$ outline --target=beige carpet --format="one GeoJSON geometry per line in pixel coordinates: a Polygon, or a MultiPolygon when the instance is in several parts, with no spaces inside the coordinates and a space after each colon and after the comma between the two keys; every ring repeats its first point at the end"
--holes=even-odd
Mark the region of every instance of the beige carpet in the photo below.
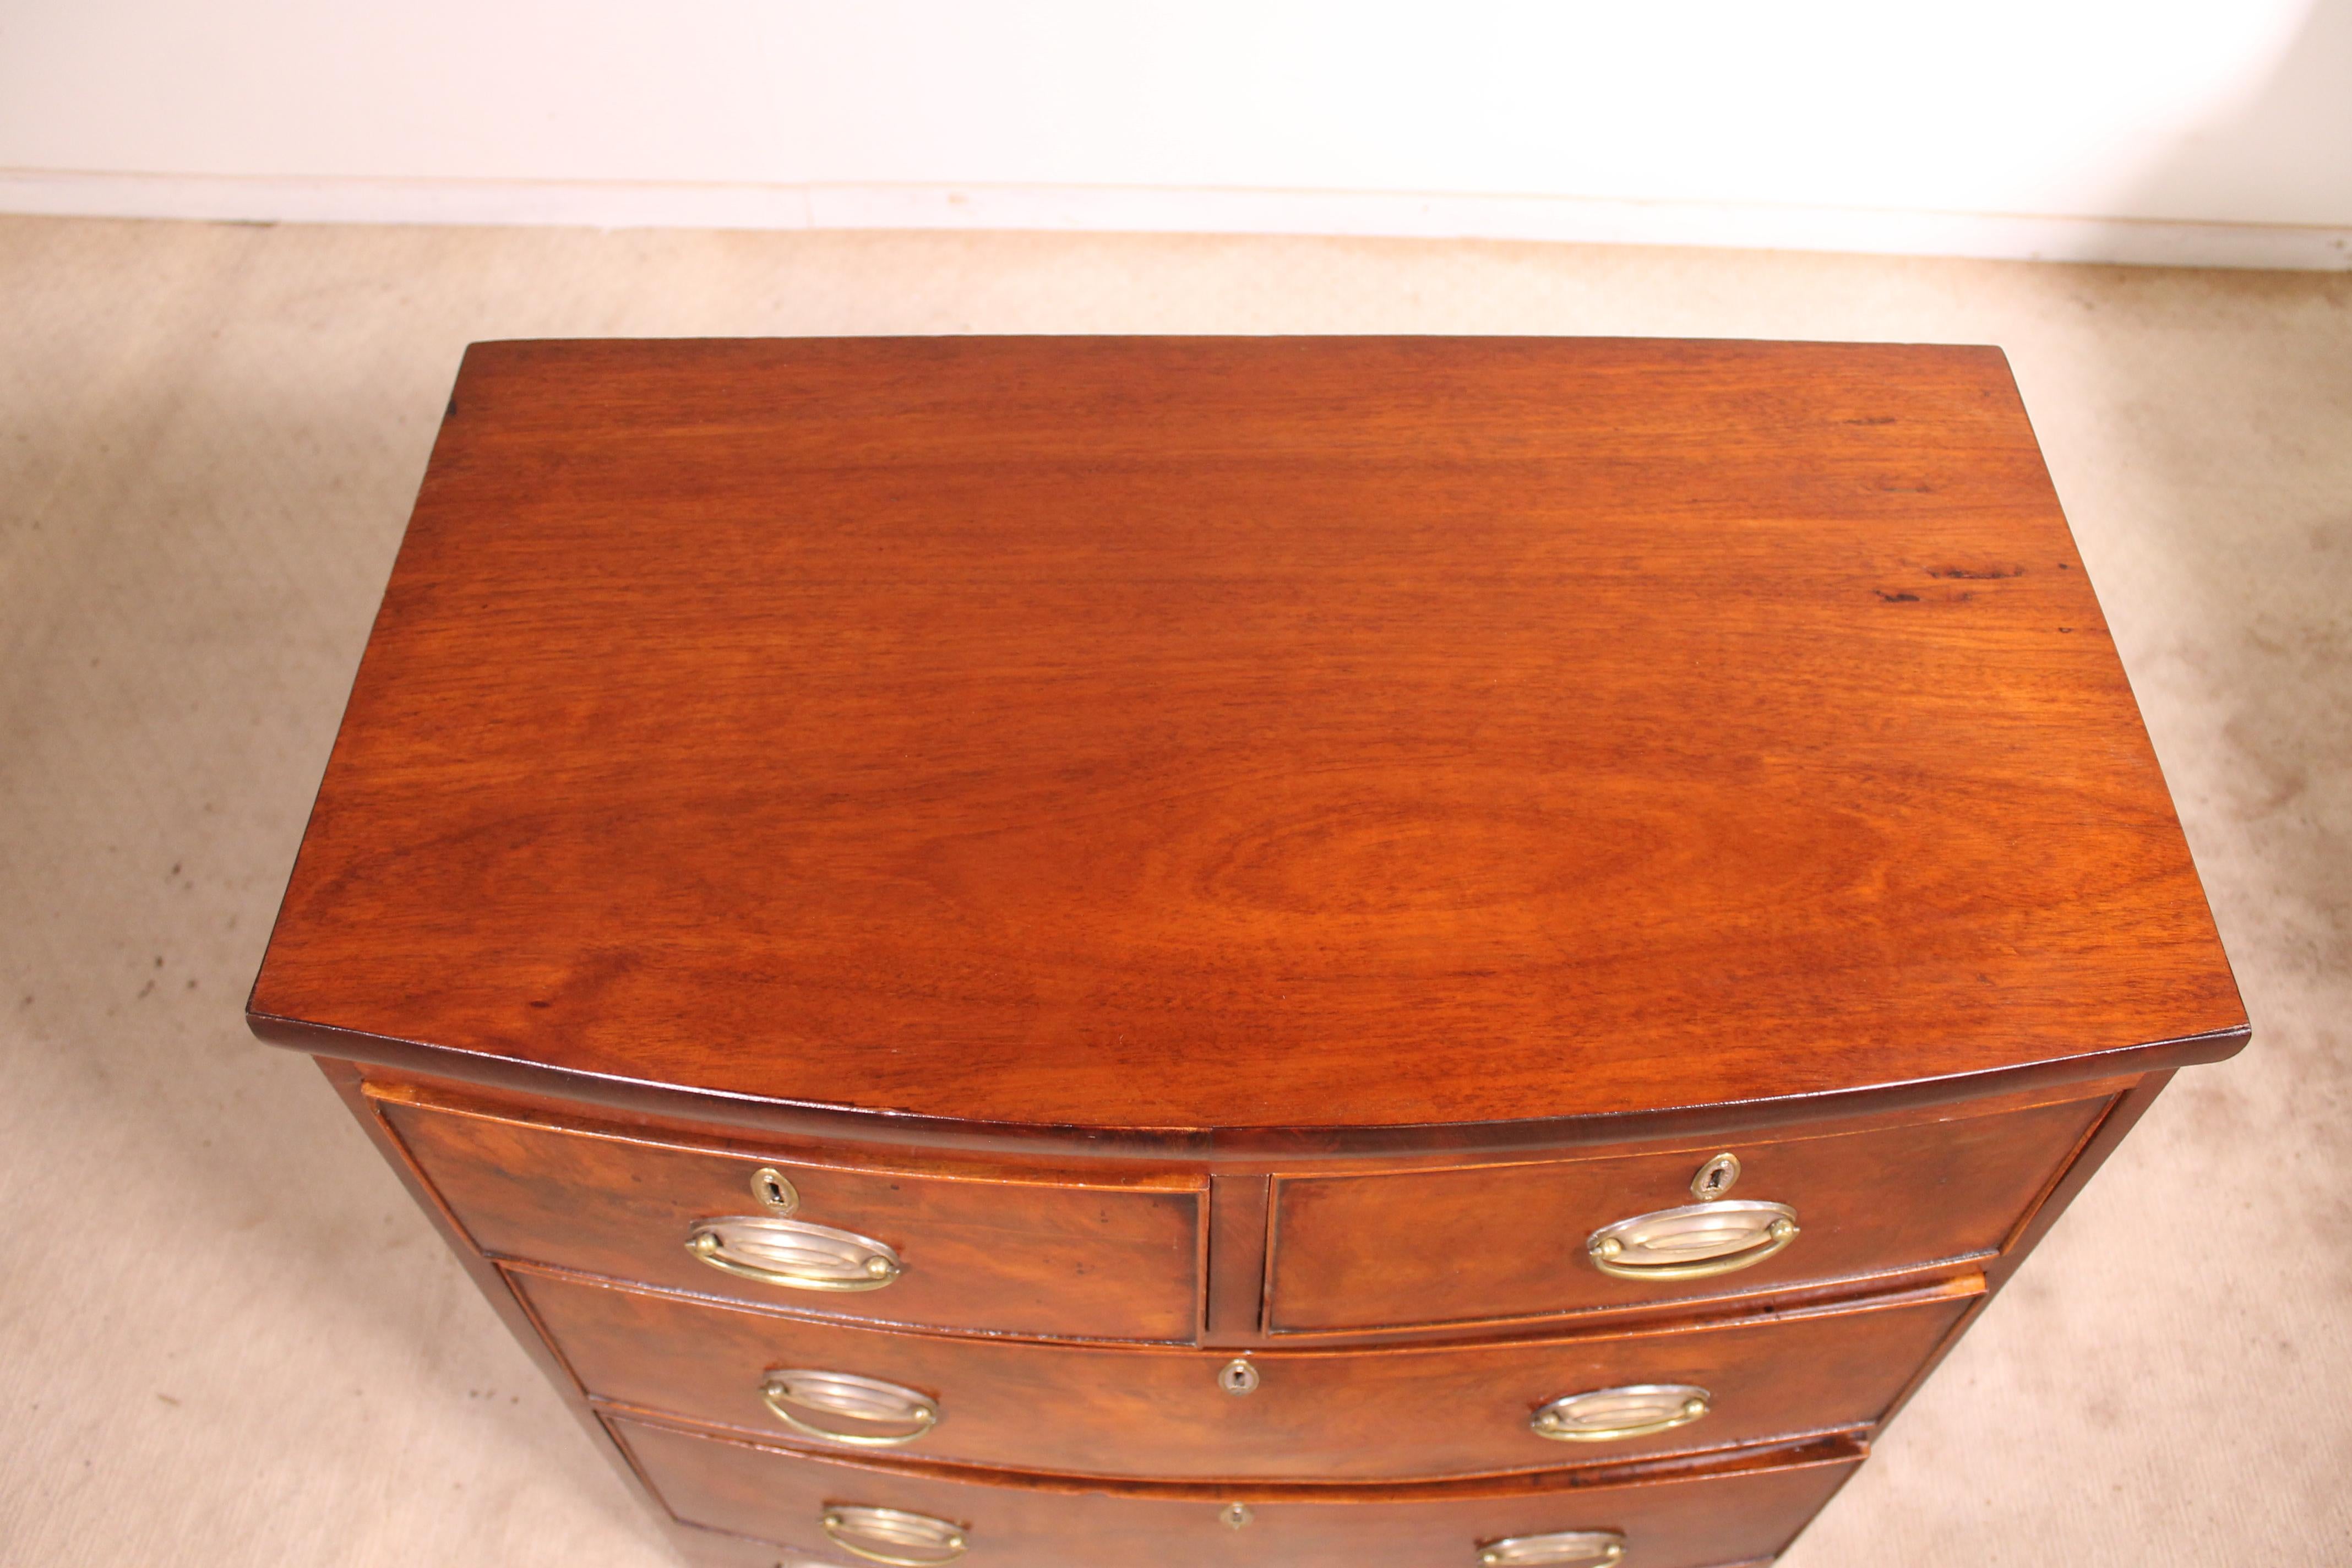
{"type": "Polygon", "coordinates": [[[2324,1563],[2352,1559],[2352,1074],[2344,1058],[2352,1005],[2352,279],[1536,246],[1013,236],[782,236],[306,228],[0,219],[0,1560],[12,1563],[652,1565],[665,1549],[304,1061],[252,1042],[239,1013],[462,344],[500,335],[1009,331],[1425,331],[1740,335],[1992,342],[2008,349],[2155,736],[2255,1021],[2256,1043],[2234,1063],[2185,1073],[1788,1564],[2324,1563]]]}

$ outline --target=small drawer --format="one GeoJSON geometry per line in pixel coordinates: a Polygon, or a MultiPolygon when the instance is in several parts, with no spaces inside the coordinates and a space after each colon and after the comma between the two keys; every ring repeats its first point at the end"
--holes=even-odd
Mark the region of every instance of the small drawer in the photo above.
{"type": "Polygon", "coordinates": [[[1873,1125],[1823,1124],[1801,1134],[1509,1165],[1276,1178],[1266,1327],[1274,1333],[1350,1331],[1525,1320],[1814,1287],[1988,1255],[1999,1251],[2113,1101],[2104,1097],[2063,1103],[1971,1110],[1873,1125]]]}
{"type": "Polygon", "coordinates": [[[1524,1471],[1727,1447],[1874,1424],[1982,1291],[1976,1276],[1914,1294],[1804,1312],[1528,1342],[1343,1351],[1273,1351],[1247,1357],[1248,1374],[1232,1378],[1233,1352],[1040,1344],[916,1334],[785,1319],[515,1268],[509,1275],[587,1392],[599,1399],[814,1449],[883,1450],[906,1458],[1035,1471],[1193,1480],[1435,1479],[1524,1471]]]}
{"type": "Polygon", "coordinates": [[[836,1164],[563,1128],[496,1110],[379,1097],[384,1119],[476,1245],[488,1254],[843,1319],[1081,1339],[1189,1342],[1198,1334],[1203,1191],[1199,1183],[1101,1186],[1076,1180],[983,1178],[836,1164]]]}
{"type": "Polygon", "coordinates": [[[1769,1559],[1782,1550],[1860,1461],[1858,1446],[1834,1440],[1595,1486],[1560,1474],[1442,1487],[1218,1488],[1056,1486],[1040,1477],[1020,1484],[986,1483],[772,1450],[740,1441],[619,1418],[607,1420],[654,1489],[679,1519],[838,1561],[1008,1568],[1100,1563],[1128,1568],[1599,1568],[1622,1560],[1626,1568],[1703,1568],[1769,1559]]]}

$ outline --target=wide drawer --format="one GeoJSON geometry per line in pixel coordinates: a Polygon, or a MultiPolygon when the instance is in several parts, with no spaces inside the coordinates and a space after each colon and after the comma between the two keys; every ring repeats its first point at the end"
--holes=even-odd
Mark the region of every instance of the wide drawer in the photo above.
{"type": "Polygon", "coordinates": [[[491,1110],[383,1100],[379,1108],[424,1174],[473,1240],[486,1253],[840,1318],[1059,1337],[1182,1342],[1196,1338],[1200,1306],[1202,1188],[1192,1185],[1095,1184],[1066,1179],[987,1179],[841,1164],[562,1128],[491,1110]],[[781,1190],[791,1205],[787,1215],[771,1205],[781,1190]],[[701,1237],[712,1257],[689,1249],[701,1237]]]}
{"type": "Polygon", "coordinates": [[[621,1418],[609,1423],[655,1490],[680,1520],[770,1542],[845,1563],[866,1560],[995,1568],[1200,1568],[1203,1563],[1248,1568],[1479,1568],[1482,1562],[1598,1568],[1613,1540],[1625,1568],[1702,1568],[1768,1559],[1781,1551],[1860,1462],[1857,1446],[1834,1440],[1714,1466],[1590,1486],[1559,1475],[1433,1488],[1073,1489],[1003,1476],[986,1483],[802,1456],[621,1418]]]}
{"type": "Polygon", "coordinates": [[[1076,1474],[1167,1479],[1381,1479],[1482,1475],[1709,1448],[1873,1424],[1983,1289],[1974,1275],[1929,1291],[1824,1310],[1633,1332],[1599,1332],[1548,1342],[1326,1352],[1275,1351],[1249,1357],[1251,1390],[1227,1392],[1232,1352],[1038,1344],[917,1334],[791,1320],[519,1269],[509,1275],[587,1392],[600,1399],[818,1448],[883,1447],[909,1458],[1076,1474]]]}
{"type": "Polygon", "coordinates": [[[2061,1103],[1983,1110],[1871,1126],[1824,1124],[1806,1134],[1517,1164],[1275,1179],[1266,1327],[1274,1332],[1328,1331],[1517,1320],[1813,1287],[1993,1253],[2001,1247],[2111,1103],[2105,1096],[2061,1103]],[[1740,1172],[1708,1196],[1693,1189],[1717,1153],[1736,1155],[1740,1172]],[[1622,1250],[1612,1258],[1597,1251],[1612,1236],[1622,1250]]]}

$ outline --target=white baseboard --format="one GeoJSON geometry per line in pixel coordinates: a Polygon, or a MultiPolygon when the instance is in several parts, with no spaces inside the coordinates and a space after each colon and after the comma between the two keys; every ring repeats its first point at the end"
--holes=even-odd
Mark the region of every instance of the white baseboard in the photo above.
{"type": "Polygon", "coordinates": [[[599,228],[945,229],[1330,236],[1661,245],[2221,268],[2329,270],[2352,269],[2352,227],[1562,197],[1189,188],[811,184],[760,184],[210,176],[0,170],[0,213],[265,222],[575,226],[599,228]]]}

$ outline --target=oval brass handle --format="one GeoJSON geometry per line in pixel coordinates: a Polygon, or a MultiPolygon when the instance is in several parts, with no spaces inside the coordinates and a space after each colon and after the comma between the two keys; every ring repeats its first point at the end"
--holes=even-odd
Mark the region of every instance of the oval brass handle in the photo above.
{"type": "Polygon", "coordinates": [[[842,1549],[861,1559],[898,1568],[936,1568],[963,1556],[968,1543],[962,1528],[947,1521],[886,1508],[834,1504],[824,1510],[820,1521],[824,1533],[842,1549]]]}
{"type": "Polygon", "coordinates": [[[1478,1562],[1486,1568],[1559,1568],[1616,1563],[1626,1554],[1625,1538],[1615,1531],[1583,1531],[1511,1538],[1490,1542],[1478,1549],[1478,1562]]]}
{"type": "Polygon", "coordinates": [[[1657,1211],[1613,1223],[1596,1231],[1588,1238],[1588,1257],[1601,1271],[1620,1278],[1659,1280],[1694,1279],[1732,1272],[1765,1260],[1787,1247],[1799,1235],[1795,1211],[1783,1204],[1748,1200],[1720,1200],[1657,1211]]]}
{"type": "Polygon", "coordinates": [[[919,1392],[882,1381],[852,1374],[809,1369],[786,1369],[769,1372],[761,1385],[761,1397],[776,1418],[794,1432],[830,1443],[876,1448],[906,1446],[924,1436],[940,1418],[936,1402],[919,1392]],[[909,1430],[881,1433],[842,1431],[821,1426],[796,1417],[788,1405],[846,1420],[909,1430]]]}
{"type": "Polygon", "coordinates": [[[1707,1390],[1692,1385],[1644,1385],[1607,1388],[1558,1398],[1538,1408],[1530,1418],[1529,1426],[1538,1437],[1571,1442],[1608,1442],[1633,1438],[1678,1427],[1708,1415],[1712,1399],[1707,1390]]]}
{"type": "Polygon", "coordinates": [[[904,1272],[904,1265],[891,1247],[871,1238],[786,1217],[730,1216],[698,1221],[690,1228],[685,1247],[699,1259],[719,1270],[765,1284],[819,1291],[866,1291],[887,1287],[904,1272]]]}

